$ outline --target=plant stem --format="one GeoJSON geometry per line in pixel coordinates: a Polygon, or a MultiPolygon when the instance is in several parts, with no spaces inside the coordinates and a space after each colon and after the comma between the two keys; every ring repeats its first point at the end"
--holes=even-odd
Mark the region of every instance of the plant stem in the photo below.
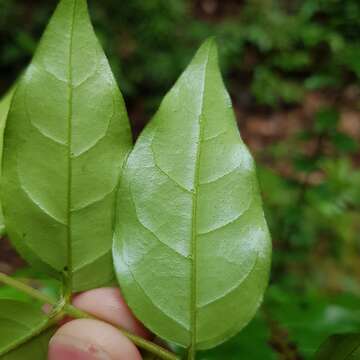
{"type": "Polygon", "coordinates": [[[14,288],[45,304],[55,305],[59,302],[58,301],[47,295],[27,285],[22,282],[11,277],[5,274],[0,272],[0,282],[1,282],[14,288]]]}
{"type": "MultiPolygon", "coordinates": [[[[120,332],[131,340],[137,346],[154,354],[164,360],[180,360],[177,356],[169,351],[155,344],[129,332],[115,324],[111,323],[110,324],[117,328],[120,332]]],[[[59,305],[59,301],[15,279],[5,274],[0,272],[0,281],[18,290],[43,303],[55,306],[59,305]]],[[[61,319],[65,315],[79,319],[94,319],[104,321],[70,304],[66,303],[60,308],[59,313],[61,319]]],[[[53,320],[56,319],[56,323],[59,319],[58,315],[53,318],[51,318],[40,332],[36,332],[35,336],[40,334],[43,331],[53,325],[53,320]]],[[[25,341],[27,341],[34,337],[34,333],[32,333],[30,337],[25,341]]]]}

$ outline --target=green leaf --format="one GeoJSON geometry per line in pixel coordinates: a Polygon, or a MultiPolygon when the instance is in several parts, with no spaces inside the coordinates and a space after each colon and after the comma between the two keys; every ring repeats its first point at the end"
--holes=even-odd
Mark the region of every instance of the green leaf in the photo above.
{"type": "Polygon", "coordinates": [[[21,301],[7,300],[0,299],[0,360],[21,360],[25,359],[34,360],[47,360],[47,347],[49,339],[53,332],[50,330],[44,332],[41,336],[36,335],[47,326],[48,319],[39,307],[21,301]],[[31,338],[32,334],[35,337],[31,338]]]}
{"type": "MultiPolygon", "coordinates": [[[[11,89],[3,98],[0,102],[0,178],[1,176],[2,163],[3,143],[3,137],[6,121],[7,116],[9,111],[11,101],[13,93],[13,89],[11,89]]],[[[2,208],[0,203],[0,237],[5,231],[5,227],[3,213],[2,208]]]]}
{"type": "Polygon", "coordinates": [[[337,334],[330,337],[322,344],[315,357],[315,360],[356,360],[360,359],[360,334],[354,334],[337,334]]]}
{"type": "Polygon", "coordinates": [[[200,49],[191,63],[170,92],[166,96],[154,118],[139,139],[126,165],[118,198],[118,210],[116,232],[114,238],[114,260],[119,282],[130,306],[138,317],[154,332],[161,337],[183,346],[194,346],[198,349],[207,349],[221,343],[241,330],[253,317],[261,302],[268,278],[271,248],[270,239],[262,208],[253,159],[239,135],[229,96],[224,87],[218,65],[217,50],[213,40],[208,40],[200,49]]]}
{"type": "Polygon", "coordinates": [[[66,273],[74,291],[78,291],[98,286],[107,282],[113,277],[111,254],[115,197],[122,165],[131,145],[131,134],[123,100],[112,74],[107,60],[98,42],[91,25],[85,0],[62,0],[51,20],[45,32],[31,64],[17,86],[5,131],[3,189],[2,193],[5,217],[9,236],[17,249],[33,266],[51,273],[66,273]]]}

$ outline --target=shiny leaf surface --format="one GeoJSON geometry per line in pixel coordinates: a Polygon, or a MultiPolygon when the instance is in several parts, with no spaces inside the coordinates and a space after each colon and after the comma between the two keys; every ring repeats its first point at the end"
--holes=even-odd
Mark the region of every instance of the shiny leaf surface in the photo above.
{"type": "Polygon", "coordinates": [[[17,86],[5,131],[3,181],[2,192],[5,217],[9,235],[19,252],[36,267],[54,273],[66,273],[74,291],[96,287],[109,281],[113,276],[111,256],[115,195],[123,162],[131,146],[130,129],[123,99],[116,85],[107,60],[94,33],[88,14],[86,0],[62,0],[49,23],[31,64],[17,86]]]}
{"type": "Polygon", "coordinates": [[[30,340],[23,343],[23,340],[34,334],[47,323],[47,318],[43,312],[37,307],[30,304],[19,301],[0,299],[0,360],[22,360],[26,359],[33,360],[47,360],[47,350],[48,344],[52,331],[47,331],[40,336],[36,336],[30,340]]]}
{"type": "Polygon", "coordinates": [[[216,45],[213,40],[208,40],[199,50],[189,66],[163,101],[157,113],[138,141],[127,162],[118,196],[117,223],[114,244],[114,260],[120,285],[131,308],[144,324],[161,337],[186,347],[195,346],[198,350],[209,348],[221,343],[242,329],[253,317],[261,302],[268,278],[271,248],[269,235],[262,208],[253,159],[240,137],[228,93],[225,89],[219,69],[216,45]]]}

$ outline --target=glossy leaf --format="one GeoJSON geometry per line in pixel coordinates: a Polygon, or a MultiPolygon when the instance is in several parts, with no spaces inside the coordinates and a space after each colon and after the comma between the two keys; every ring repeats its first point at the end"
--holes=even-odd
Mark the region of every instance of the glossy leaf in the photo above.
{"type": "MultiPolygon", "coordinates": [[[[10,90],[4,97],[0,102],[0,178],[1,176],[2,163],[3,143],[3,137],[6,121],[6,120],[10,106],[13,90],[10,90]]],[[[4,219],[1,204],[0,205],[0,236],[4,233],[5,229],[4,219]]]]}
{"type": "Polygon", "coordinates": [[[262,208],[253,159],[241,139],[237,127],[229,96],[224,87],[218,65],[216,44],[210,39],[199,50],[189,66],[163,101],[157,113],[138,141],[127,163],[118,197],[117,223],[114,244],[114,260],[120,285],[130,306],[137,316],[153,331],[161,337],[186,347],[193,345],[198,349],[206,349],[221,343],[239,331],[251,320],[260,304],[267,284],[271,250],[270,239],[262,208]]]}
{"type": "Polygon", "coordinates": [[[360,360],[360,334],[338,334],[330,337],[323,343],[316,355],[315,360],[360,360]]]}
{"type": "Polygon", "coordinates": [[[40,308],[24,302],[11,300],[6,300],[0,299],[0,360],[22,360],[26,359],[33,360],[47,360],[47,346],[49,339],[52,334],[51,330],[44,332],[41,336],[36,336],[30,340],[23,342],[23,340],[29,337],[47,324],[47,318],[40,308]]]}
{"type": "Polygon", "coordinates": [[[89,19],[86,0],[61,0],[44,34],[31,64],[17,86],[5,133],[4,154],[4,168],[2,192],[5,217],[9,236],[20,253],[33,265],[48,272],[67,273],[75,291],[96,287],[109,281],[113,276],[111,253],[115,199],[115,195],[123,162],[131,146],[130,128],[123,100],[117,87],[106,58],[95,35],[89,19]]]}

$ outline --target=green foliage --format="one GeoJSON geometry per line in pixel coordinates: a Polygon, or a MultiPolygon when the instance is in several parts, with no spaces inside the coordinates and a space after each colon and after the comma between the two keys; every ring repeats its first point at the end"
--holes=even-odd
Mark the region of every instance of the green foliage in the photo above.
{"type": "Polygon", "coordinates": [[[122,164],[131,146],[130,129],[123,100],[112,76],[110,68],[93,32],[87,13],[85,0],[78,0],[76,4],[71,0],[61,2],[46,30],[31,64],[19,82],[13,100],[5,135],[2,194],[7,231],[11,239],[23,257],[41,270],[66,275],[70,290],[78,291],[106,284],[113,277],[111,253],[114,205],[114,200],[122,164]]]}
{"type": "Polygon", "coordinates": [[[274,238],[286,243],[310,252],[312,247],[324,237],[334,240],[347,242],[355,238],[358,230],[356,210],[360,203],[360,193],[359,188],[360,172],[353,164],[350,156],[358,150],[357,140],[340,130],[339,114],[335,109],[326,107],[319,110],[315,115],[312,127],[285,141],[263,150],[271,154],[275,162],[282,163],[287,162],[292,169],[292,178],[283,177],[274,171],[265,167],[260,168],[259,175],[270,225],[274,238]],[[316,180],[312,181],[314,175],[316,180]]]}
{"type": "Polygon", "coordinates": [[[264,198],[265,210],[275,245],[273,268],[273,280],[277,285],[271,288],[265,307],[270,318],[277,323],[289,337],[285,342],[295,347],[295,352],[305,359],[311,359],[319,346],[331,334],[360,331],[359,312],[358,308],[360,288],[356,273],[358,266],[359,236],[360,172],[356,163],[358,152],[358,140],[348,133],[344,132],[339,111],[332,107],[320,107],[309,124],[279,143],[271,145],[258,154],[259,158],[265,156],[273,167],[262,165],[259,169],[259,176],[264,198]],[[288,173],[284,175],[276,168],[286,165],[288,173]]]}
{"type": "Polygon", "coordinates": [[[360,312],[358,307],[359,297],[349,295],[335,296],[329,297],[309,292],[304,295],[294,292],[295,293],[286,292],[278,286],[272,286],[269,290],[266,304],[266,308],[270,315],[272,320],[277,322],[280,327],[287,330],[289,338],[297,347],[299,352],[304,359],[311,359],[323,341],[332,334],[337,333],[346,333],[356,331],[360,328],[360,312]]]}
{"type": "MultiPolygon", "coordinates": [[[[103,25],[102,38],[107,39],[105,46],[111,56],[112,63],[119,69],[118,76],[126,84],[125,95],[132,99],[142,91],[149,89],[153,96],[148,106],[154,108],[160,96],[173,82],[197,43],[206,37],[216,35],[221,45],[221,55],[226,75],[235,73],[239,79],[250,78],[246,89],[242,81],[243,90],[251,93],[259,104],[274,106],[284,103],[299,103],[308,89],[338,88],[351,83],[356,83],[356,77],[360,72],[358,32],[360,11],[358,0],[347,0],[344,5],[338,0],[327,2],[320,0],[310,0],[291,2],[276,0],[261,0],[241,2],[235,6],[235,11],[224,14],[220,17],[213,15],[199,17],[195,11],[195,1],[174,0],[165,2],[157,0],[123,2],[119,7],[117,1],[107,0],[108,9],[93,3],[94,17],[103,25]],[[126,76],[122,73],[118,58],[126,71],[126,76]],[[103,29],[107,23],[107,30],[103,29]]],[[[217,2],[220,9],[227,6],[217,2]]]]}
{"type": "Polygon", "coordinates": [[[217,51],[213,41],[209,40],[199,50],[192,61],[173,88],[166,96],[155,116],[139,139],[126,165],[119,194],[117,225],[114,241],[114,262],[123,292],[131,308],[143,323],[161,337],[187,347],[202,349],[213,347],[236,333],[250,321],[260,304],[267,282],[270,259],[270,240],[261,205],[253,161],[238,132],[229,97],[224,87],[218,65],[217,51]]]}
{"type": "Polygon", "coordinates": [[[323,344],[316,355],[316,360],[358,360],[360,356],[360,334],[338,334],[332,336],[328,339],[323,344]]]}
{"type": "MultiPolygon", "coordinates": [[[[148,115],[156,108],[162,95],[175,80],[199,41],[214,35],[218,37],[221,47],[225,75],[235,74],[240,79],[250,79],[241,83],[243,90],[251,93],[258,103],[273,106],[283,103],[297,103],[301,101],[306,91],[326,88],[337,89],[349,84],[356,84],[360,71],[359,51],[360,45],[358,39],[360,10],[358,0],[339,1],[308,0],[302,1],[260,0],[235,3],[230,2],[230,11],[226,10],[227,3],[216,2],[220,14],[196,11],[200,2],[180,0],[165,1],[155,0],[142,1],[138,0],[128,1],[107,0],[103,2],[92,1],[90,5],[98,31],[115,73],[129,102],[138,101],[138,96],[147,93],[147,98],[140,100],[148,115]]],[[[3,0],[0,6],[0,32],[2,36],[0,51],[3,55],[0,61],[0,72],[15,64],[21,69],[34,49],[38,35],[45,24],[52,7],[50,1],[40,0],[27,10],[27,1],[3,0]],[[24,18],[30,10],[31,18],[30,29],[24,28],[24,18]]],[[[231,87],[231,91],[235,96],[237,89],[231,87]]]]}

